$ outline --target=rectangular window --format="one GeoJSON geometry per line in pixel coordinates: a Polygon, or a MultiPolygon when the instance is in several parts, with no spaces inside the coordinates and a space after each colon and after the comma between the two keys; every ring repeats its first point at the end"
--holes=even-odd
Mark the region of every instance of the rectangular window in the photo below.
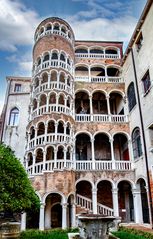
{"type": "Polygon", "coordinates": [[[138,37],[136,41],[137,51],[138,53],[140,49],[141,49],[143,41],[143,37],[142,32],[141,32],[138,37]]]}
{"type": "Polygon", "coordinates": [[[15,92],[21,92],[21,84],[15,84],[14,91],[15,92]]]}
{"type": "Polygon", "coordinates": [[[148,70],[142,79],[143,88],[144,94],[147,94],[149,91],[151,86],[151,82],[150,77],[149,70],[148,70]]]}

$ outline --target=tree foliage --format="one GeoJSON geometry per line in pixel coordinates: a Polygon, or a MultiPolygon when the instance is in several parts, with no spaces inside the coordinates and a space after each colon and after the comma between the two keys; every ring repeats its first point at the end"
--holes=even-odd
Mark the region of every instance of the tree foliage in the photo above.
{"type": "Polygon", "coordinates": [[[0,211],[4,211],[2,212],[8,211],[13,213],[14,212],[18,212],[27,211],[31,209],[31,208],[35,208],[38,209],[40,205],[39,200],[36,194],[35,193],[30,181],[26,173],[24,168],[20,162],[16,157],[10,147],[3,144],[3,143],[1,144],[0,145],[0,211]]]}

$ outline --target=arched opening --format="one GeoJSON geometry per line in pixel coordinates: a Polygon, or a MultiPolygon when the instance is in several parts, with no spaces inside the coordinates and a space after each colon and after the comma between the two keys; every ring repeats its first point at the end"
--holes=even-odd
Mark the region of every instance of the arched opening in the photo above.
{"type": "Polygon", "coordinates": [[[66,157],[67,158],[65,159],[70,160],[71,149],[70,146],[67,148],[66,157]]]}
{"type": "Polygon", "coordinates": [[[41,122],[38,124],[37,135],[38,136],[45,134],[45,126],[43,122],[41,122]]]}
{"type": "Polygon", "coordinates": [[[40,35],[43,34],[44,30],[43,26],[40,30],[40,35]]]}
{"type": "Polygon", "coordinates": [[[45,229],[54,228],[61,228],[62,226],[62,205],[61,207],[62,200],[61,196],[57,193],[52,193],[48,195],[45,202],[45,229]]]}
{"type": "Polygon", "coordinates": [[[38,58],[37,62],[37,66],[40,66],[41,64],[41,58],[38,58]]]}
{"type": "Polygon", "coordinates": [[[43,161],[43,150],[39,148],[38,150],[37,148],[36,155],[36,163],[44,162],[43,161]]]}
{"type": "Polygon", "coordinates": [[[65,83],[65,74],[62,72],[61,72],[59,77],[59,81],[63,83],[65,83]]]}
{"type": "Polygon", "coordinates": [[[49,53],[45,54],[44,59],[43,57],[43,62],[49,61],[49,54],[47,54],[49,53]]]}
{"type": "Polygon", "coordinates": [[[35,130],[33,125],[30,129],[30,140],[34,138],[35,136],[35,130]]]}
{"type": "Polygon", "coordinates": [[[63,122],[59,121],[57,131],[57,133],[64,133],[64,126],[63,122]]]}
{"type": "Polygon", "coordinates": [[[51,24],[48,24],[46,27],[46,31],[50,31],[52,28],[51,24]]]}
{"type": "Polygon", "coordinates": [[[55,133],[55,122],[53,121],[49,121],[48,124],[47,133],[55,133]]]}
{"type": "Polygon", "coordinates": [[[87,134],[83,133],[82,133],[76,136],[76,160],[91,160],[92,156],[91,151],[91,142],[90,138],[87,134]]]}
{"type": "Polygon", "coordinates": [[[42,79],[41,84],[43,84],[48,82],[48,77],[47,73],[45,73],[42,75],[42,79]]]}
{"type": "Polygon", "coordinates": [[[66,59],[64,54],[62,53],[61,52],[60,59],[61,61],[66,62],[66,59]]]}
{"type": "Polygon", "coordinates": [[[77,205],[80,205],[81,206],[79,214],[84,213],[90,213],[92,211],[92,207],[91,202],[89,205],[89,203],[87,204],[83,202],[87,201],[84,199],[91,200],[92,200],[92,187],[91,183],[85,180],[81,180],[83,181],[78,182],[76,186],[76,199],[77,205]],[[85,200],[82,200],[83,199],[85,200]]]}
{"type": "Polygon", "coordinates": [[[88,50],[85,48],[77,48],[75,51],[75,53],[88,53],[88,50]]]}
{"type": "Polygon", "coordinates": [[[112,191],[112,186],[110,182],[106,180],[102,180],[104,181],[100,181],[97,186],[97,203],[100,204],[98,208],[99,208],[98,213],[102,214],[104,213],[101,206],[103,205],[108,207],[112,209],[113,209],[112,191]]]}
{"type": "Polygon", "coordinates": [[[37,78],[39,77],[35,78],[35,87],[36,89],[39,85],[39,78],[37,78]]]}
{"type": "Polygon", "coordinates": [[[135,93],[134,82],[131,82],[129,86],[128,87],[127,91],[128,103],[129,112],[133,109],[136,104],[136,98],[135,93]]]}
{"type": "Polygon", "coordinates": [[[90,106],[89,95],[87,93],[82,91],[83,92],[79,92],[75,94],[75,110],[76,114],[90,114],[90,106]]]}
{"type": "Polygon", "coordinates": [[[33,163],[33,157],[32,153],[29,153],[28,156],[27,161],[28,159],[28,167],[32,165],[33,163]]]}
{"type": "Polygon", "coordinates": [[[95,137],[94,144],[95,156],[95,160],[107,160],[105,161],[111,160],[111,149],[110,145],[109,138],[106,134],[102,133],[98,133],[95,137]]]}
{"type": "Polygon", "coordinates": [[[46,94],[45,96],[44,94],[40,96],[40,101],[39,106],[42,106],[46,105],[47,101],[47,99],[46,94]]]}
{"type": "Polygon", "coordinates": [[[118,53],[117,49],[109,48],[105,50],[105,54],[113,54],[117,55],[118,53]]]}
{"type": "Polygon", "coordinates": [[[75,76],[76,78],[80,78],[80,80],[83,78],[87,78],[88,80],[89,76],[89,72],[87,67],[85,66],[77,66],[75,69],[75,76]]]}
{"type": "Polygon", "coordinates": [[[140,210],[142,210],[142,213],[143,223],[149,223],[149,213],[148,200],[146,188],[146,184],[144,180],[145,179],[140,178],[137,182],[137,187],[140,191],[141,199],[140,206],[140,210]]]}
{"type": "Polygon", "coordinates": [[[99,66],[94,66],[96,67],[91,67],[90,71],[91,73],[91,78],[97,77],[101,77],[105,76],[105,69],[104,68],[99,66]]]}
{"type": "Polygon", "coordinates": [[[53,27],[53,31],[59,31],[59,24],[55,24],[53,27]]]}
{"type": "Polygon", "coordinates": [[[64,105],[64,95],[60,94],[59,97],[58,104],[60,105],[64,105]]]}
{"type": "Polygon", "coordinates": [[[107,67],[107,73],[108,77],[116,77],[120,75],[120,72],[118,68],[117,67],[109,66],[111,67],[107,67]]]}
{"type": "Polygon", "coordinates": [[[19,110],[16,106],[15,108],[11,109],[9,117],[9,125],[13,126],[17,126],[19,122],[19,110]]]}
{"type": "Polygon", "coordinates": [[[114,136],[113,147],[114,145],[114,152],[115,160],[128,161],[129,159],[129,155],[128,142],[127,138],[124,134],[118,133],[114,136]]]}
{"type": "Polygon", "coordinates": [[[57,160],[64,160],[64,150],[63,146],[59,146],[58,148],[57,155],[57,160]]]}
{"type": "Polygon", "coordinates": [[[104,54],[104,53],[103,49],[99,48],[92,48],[91,50],[90,48],[90,53],[93,54],[104,54]]]}
{"type": "Polygon", "coordinates": [[[54,148],[51,146],[50,145],[47,149],[46,156],[46,161],[50,160],[54,160],[54,148]]]}
{"type": "Polygon", "coordinates": [[[65,34],[66,34],[66,29],[63,25],[61,28],[61,32],[65,34]]]}
{"type": "Polygon", "coordinates": [[[55,52],[53,52],[51,56],[51,60],[58,60],[58,54],[55,52]]]}
{"type": "Polygon", "coordinates": [[[122,222],[129,222],[134,221],[134,212],[133,197],[131,189],[131,186],[129,182],[125,181],[120,181],[118,185],[118,192],[119,208],[119,215],[121,218],[122,222]]]}
{"type": "Polygon", "coordinates": [[[107,106],[107,102],[106,97],[104,94],[104,93],[99,92],[95,92],[92,97],[92,101],[93,113],[96,114],[108,114],[107,106]]]}
{"type": "Polygon", "coordinates": [[[133,151],[134,159],[135,159],[139,158],[142,154],[142,149],[141,138],[140,131],[139,127],[137,127],[133,130],[132,135],[132,141],[133,151]]]}
{"type": "Polygon", "coordinates": [[[71,100],[69,96],[67,99],[67,107],[71,108],[70,107],[70,104],[71,100]]]}
{"type": "Polygon", "coordinates": [[[57,72],[56,71],[52,71],[51,74],[51,81],[57,81],[57,72]]]}
{"type": "Polygon", "coordinates": [[[110,104],[110,108],[111,114],[116,115],[124,115],[124,102],[123,98],[119,93],[113,92],[110,94],[109,102],[110,104]]]}
{"type": "Polygon", "coordinates": [[[51,93],[49,99],[49,104],[56,104],[56,94],[55,93],[51,93]]]}
{"type": "Polygon", "coordinates": [[[70,123],[67,123],[66,130],[66,134],[69,135],[70,135],[70,123]]]}
{"type": "Polygon", "coordinates": [[[37,100],[35,98],[33,101],[33,109],[34,111],[37,107],[37,100]]]}

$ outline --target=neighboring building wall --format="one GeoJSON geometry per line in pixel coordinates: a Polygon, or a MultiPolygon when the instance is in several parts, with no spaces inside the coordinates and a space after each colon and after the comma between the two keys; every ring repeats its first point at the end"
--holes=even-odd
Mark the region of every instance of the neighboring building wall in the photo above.
{"type": "Polygon", "coordinates": [[[24,160],[26,141],[26,126],[28,122],[29,113],[28,111],[30,99],[30,83],[31,79],[30,78],[14,77],[9,77],[7,78],[8,86],[8,94],[6,97],[6,106],[4,106],[3,113],[3,117],[4,121],[3,130],[2,140],[5,144],[10,145],[15,152],[17,157],[21,159],[22,164],[24,160]],[[14,123],[10,122],[10,118],[11,110],[15,108],[19,109],[19,115],[18,122],[14,124],[14,123]]]}
{"type": "Polygon", "coordinates": [[[146,159],[148,164],[150,177],[152,194],[153,199],[153,170],[152,172],[153,162],[153,111],[152,105],[153,97],[153,60],[152,62],[153,56],[153,30],[152,26],[153,18],[153,6],[152,1],[148,1],[148,9],[146,8],[138,24],[143,23],[141,27],[136,28],[137,32],[133,38],[134,39],[132,46],[132,50],[129,50],[128,54],[124,56],[123,73],[125,78],[125,82],[126,94],[129,86],[131,82],[134,82],[136,98],[137,103],[134,107],[129,113],[130,129],[130,133],[132,137],[132,132],[135,127],[139,127],[141,132],[142,152],[142,156],[135,159],[135,163],[136,177],[137,181],[142,176],[147,178],[146,171],[146,159]],[[146,144],[147,158],[145,157],[145,153],[143,135],[143,130],[140,117],[140,109],[138,103],[138,95],[139,93],[142,115],[142,119],[144,127],[144,133],[146,144]],[[150,82],[145,86],[148,88],[145,93],[143,80],[145,76],[149,70],[150,82]],[[137,78],[138,88],[138,93],[137,95],[136,81],[134,73],[134,67],[132,57],[132,52],[133,50],[133,54],[135,65],[137,78]]]}

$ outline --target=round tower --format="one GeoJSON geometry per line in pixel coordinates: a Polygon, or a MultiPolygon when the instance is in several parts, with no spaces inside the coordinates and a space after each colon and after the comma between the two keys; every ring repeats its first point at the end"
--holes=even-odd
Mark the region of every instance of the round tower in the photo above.
{"type": "Polygon", "coordinates": [[[27,158],[26,165],[28,172],[32,176],[32,183],[38,194],[43,205],[42,214],[45,218],[40,220],[39,225],[40,229],[58,227],[64,228],[68,226],[73,226],[75,220],[74,217],[74,206],[75,177],[73,169],[74,136],[73,138],[74,118],[74,59],[75,55],[74,48],[74,34],[68,23],[59,18],[54,17],[52,18],[48,18],[41,22],[37,28],[34,36],[35,42],[33,50],[33,72],[31,88],[30,110],[29,123],[27,127],[28,141],[27,145],[26,158],[27,158]],[[58,218],[54,215],[58,212],[58,218]],[[66,216],[72,214],[67,219],[66,216]]]}

